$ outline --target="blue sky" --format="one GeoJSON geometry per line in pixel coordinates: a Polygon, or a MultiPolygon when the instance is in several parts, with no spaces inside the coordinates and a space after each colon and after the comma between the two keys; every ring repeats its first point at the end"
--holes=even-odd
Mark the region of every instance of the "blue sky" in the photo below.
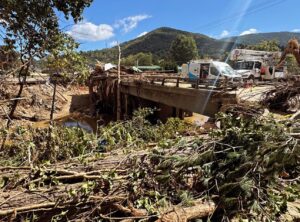
{"type": "Polygon", "coordinates": [[[300,0],[108,0],[94,0],[91,6],[85,10],[83,15],[84,20],[77,25],[60,18],[61,27],[81,43],[80,50],[91,50],[100,49],[113,46],[118,42],[128,41],[157,28],[164,26],[207,35],[216,38],[226,37],[246,34],[251,33],[266,32],[289,31],[300,32],[300,0]]]}

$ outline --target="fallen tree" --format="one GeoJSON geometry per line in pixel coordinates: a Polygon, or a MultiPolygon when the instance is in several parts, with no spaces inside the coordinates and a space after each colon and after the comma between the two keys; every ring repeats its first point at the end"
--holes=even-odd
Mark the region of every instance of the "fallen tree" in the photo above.
{"type": "MultiPolygon", "coordinates": [[[[29,161],[18,161],[17,165],[8,164],[1,168],[0,219],[5,220],[12,219],[21,220],[34,218],[39,221],[57,220],[116,221],[187,221],[198,218],[209,219],[213,221],[229,220],[235,218],[262,221],[283,220],[283,215],[288,211],[287,207],[289,202],[299,199],[299,169],[300,151],[297,139],[289,135],[289,126],[279,123],[268,117],[261,116],[255,111],[255,118],[249,117],[250,110],[246,112],[246,117],[235,109],[235,113],[219,114],[218,119],[222,128],[212,131],[205,139],[199,133],[199,129],[186,125],[179,120],[170,120],[165,124],[152,125],[143,117],[150,112],[142,111],[131,120],[123,122],[117,122],[99,129],[97,136],[87,139],[91,143],[85,143],[85,133],[76,141],[69,142],[66,146],[67,138],[74,141],[74,137],[67,137],[59,130],[59,134],[65,141],[55,142],[57,151],[74,150],[75,146],[88,148],[83,153],[69,152],[67,159],[60,155],[49,155],[50,162],[41,161],[44,152],[37,153],[39,149],[31,149],[30,156],[41,155],[40,158],[33,158],[29,161]]],[[[43,150],[38,132],[32,143],[43,150]]],[[[8,151],[2,158],[9,159],[8,151]]]]}

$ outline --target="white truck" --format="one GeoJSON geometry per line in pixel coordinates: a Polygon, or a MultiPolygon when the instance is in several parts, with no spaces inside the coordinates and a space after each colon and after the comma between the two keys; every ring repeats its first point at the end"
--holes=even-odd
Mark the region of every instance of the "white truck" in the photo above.
{"type": "Polygon", "coordinates": [[[182,65],[182,71],[181,73],[183,77],[187,78],[192,81],[199,80],[197,79],[204,80],[216,80],[223,79],[227,78],[227,79],[235,81],[235,80],[239,81],[241,80],[241,76],[226,63],[224,62],[215,61],[211,60],[196,60],[182,65]]]}
{"type": "Polygon", "coordinates": [[[230,59],[233,63],[233,68],[241,75],[243,79],[249,79],[253,80],[257,79],[262,80],[283,79],[287,78],[287,68],[285,67],[279,68],[275,68],[277,62],[281,56],[281,52],[276,52],[260,51],[244,49],[234,49],[230,55],[230,59]]]}

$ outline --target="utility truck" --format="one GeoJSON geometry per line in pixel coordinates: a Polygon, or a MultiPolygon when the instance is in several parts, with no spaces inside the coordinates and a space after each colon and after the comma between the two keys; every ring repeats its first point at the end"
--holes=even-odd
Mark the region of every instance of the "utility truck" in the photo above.
{"type": "Polygon", "coordinates": [[[240,80],[241,76],[226,63],[212,60],[196,60],[182,65],[182,72],[183,77],[187,78],[192,81],[195,80],[216,80],[223,79],[236,80],[240,80]]]}
{"type": "Polygon", "coordinates": [[[262,80],[283,79],[287,78],[287,68],[284,66],[276,69],[276,64],[278,60],[279,60],[281,56],[281,52],[276,52],[260,51],[244,49],[234,49],[230,55],[230,59],[233,67],[237,73],[241,75],[243,79],[248,79],[253,80],[257,79],[262,80]]]}
{"type": "Polygon", "coordinates": [[[197,88],[201,85],[207,87],[221,87],[228,86],[226,87],[236,88],[237,86],[242,80],[241,76],[226,63],[212,60],[198,60],[196,61],[192,61],[186,64],[182,64],[182,71],[181,73],[183,77],[188,79],[189,82],[192,82],[192,87],[197,88]]]}

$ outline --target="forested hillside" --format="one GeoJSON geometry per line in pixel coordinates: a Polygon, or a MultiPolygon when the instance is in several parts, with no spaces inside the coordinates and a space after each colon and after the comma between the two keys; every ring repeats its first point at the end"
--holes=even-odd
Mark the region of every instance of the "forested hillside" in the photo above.
{"type": "MultiPolygon", "coordinates": [[[[218,58],[223,57],[225,53],[230,51],[234,47],[249,45],[254,45],[264,40],[275,40],[279,42],[280,46],[284,46],[290,38],[295,37],[300,38],[300,33],[284,32],[262,33],[252,34],[241,36],[222,39],[215,39],[202,34],[188,32],[166,27],[162,27],[151,32],[143,36],[121,44],[122,52],[122,56],[126,57],[130,55],[134,55],[141,52],[147,53],[151,53],[156,60],[168,57],[168,53],[172,42],[176,37],[177,35],[182,34],[191,36],[195,39],[200,57],[205,57],[218,58]]],[[[88,60],[90,64],[94,64],[97,60],[105,62],[116,62],[118,55],[118,50],[116,46],[112,48],[83,52],[82,53],[88,60]]]]}
{"type": "Polygon", "coordinates": [[[262,33],[252,34],[235,37],[234,37],[223,39],[224,40],[232,42],[236,42],[237,44],[250,45],[254,45],[259,43],[264,40],[274,40],[278,41],[279,45],[282,46],[286,45],[286,44],[290,38],[297,37],[295,38],[300,39],[300,33],[290,32],[272,32],[268,33],[262,33]]]}
{"type": "MultiPolygon", "coordinates": [[[[229,43],[211,38],[205,35],[195,33],[191,33],[183,31],[170,28],[163,27],[150,32],[144,36],[138,38],[121,44],[123,58],[140,52],[152,53],[154,57],[161,59],[168,56],[168,52],[171,44],[178,34],[182,34],[189,35],[193,36],[196,42],[199,51],[199,55],[202,56],[220,57],[223,53],[227,51],[232,47],[232,43],[229,43]]],[[[83,53],[88,59],[92,63],[97,60],[107,62],[116,61],[118,54],[117,47],[113,47],[113,48],[83,52],[83,53]]]]}

